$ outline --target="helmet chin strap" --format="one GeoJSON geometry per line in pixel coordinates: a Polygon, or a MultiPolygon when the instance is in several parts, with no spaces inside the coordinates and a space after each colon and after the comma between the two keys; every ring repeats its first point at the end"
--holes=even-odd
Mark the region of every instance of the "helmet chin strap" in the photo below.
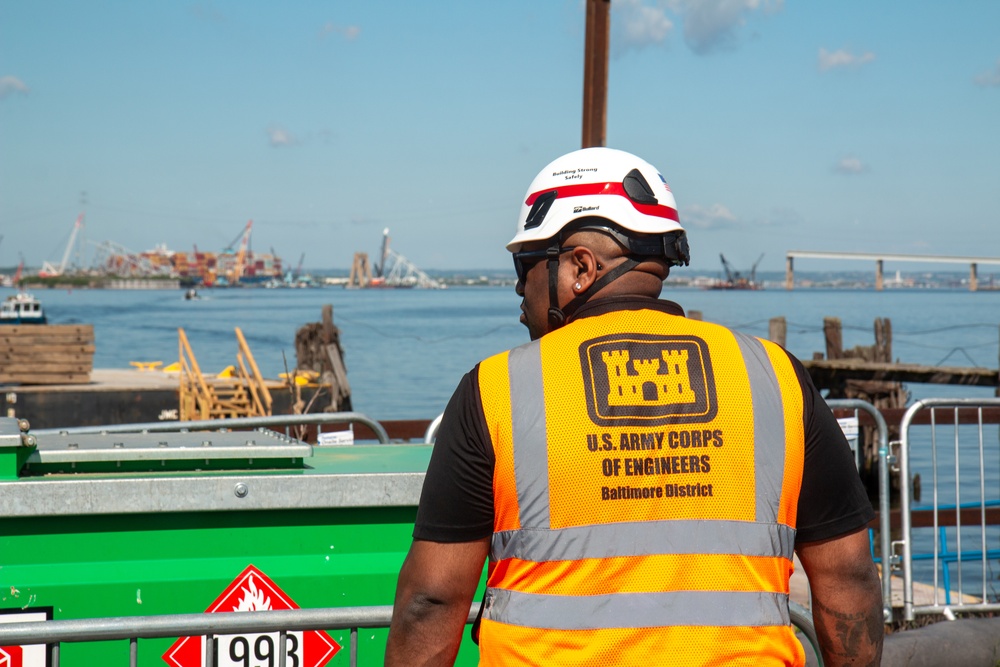
{"type": "Polygon", "coordinates": [[[551,331],[561,327],[565,323],[566,315],[558,306],[558,274],[560,251],[560,243],[557,239],[547,250],[547,260],[549,295],[550,306],[548,310],[548,316],[549,330],[551,331]]]}
{"type": "Polygon", "coordinates": [[[605,286],[639,265],[639,261],[632,255],[627,255],[623,262],[609,271],[596,281],[587,289],[576,296],[564,306],[560,308],[558,304],[558,273],[560,245],[556,243],[548,248],[547,259],[549,294],[550,306],[548,310],[548,322],[550,331],[560,328],[576,311],[582,305],[597,292],[605,286]]]}

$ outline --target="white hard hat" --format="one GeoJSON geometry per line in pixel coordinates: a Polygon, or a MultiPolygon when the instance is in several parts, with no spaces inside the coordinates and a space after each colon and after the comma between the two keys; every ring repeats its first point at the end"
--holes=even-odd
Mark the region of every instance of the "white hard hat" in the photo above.
{"type": "Polygon", "coordinates": [[[521,207],[516,234],[506,247],[510,252],[517,252],[523,243],[551,239],[572,223],[583,218],[604,218],[625,233],[664,236],[664,256],[674,264],[687,264],[689,260],[685,233],[680,224],[674,197],[665,180],[654,166],[634,155],[621,150],[599,147],[574,151],[556,159],[539,172],[529,187],[521,207]]]}

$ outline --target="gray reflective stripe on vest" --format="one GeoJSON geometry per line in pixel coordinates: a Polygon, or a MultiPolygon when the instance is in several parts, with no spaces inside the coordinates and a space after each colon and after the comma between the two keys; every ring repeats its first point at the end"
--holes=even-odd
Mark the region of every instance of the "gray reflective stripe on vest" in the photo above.
{"type": "Polygon", "coordinates": [[[786,525],[716,520],[666,520],[660,521],[601,524],[550,530],[514,530],[495,533],[492,539],[491,557],[495,560],[514,558],[535,562],[675,554],[739,554],[743,556],[779,556],[792,560],[796,530],[786,525]]]}
{"type": "Polygon", "coordinates": [[[754,419],[754,452],[756,483],[756,521],[761,522],[776,522],[782,490],[785,464],[785,445],[784,405],[775,372],[763,344],[757,339],[737,332],[733,332],[742,354],[749,378],[754,419]]]}
{"type": "Polygon", "coordinates": [[[788,595],[776,593],[748,592],[687,591],[659,593],[619,593],[604,595],[572,596],[531,594],[500,589],[488,589],[483,618],[498,622],[527,627],[560,630],[583,630],[605,628],[643,628],[675,626],[776,626],[789,624],[788,595]]]}
{"type": "Polygon", "coordinates": [[[548,480],[548,455],[544,392],[539,342],[535,341],[511,350],[508,356],[508,368],[510,383],[515,484],[522,527],[546,528],[550,527],[550,514],[548,480]]]}

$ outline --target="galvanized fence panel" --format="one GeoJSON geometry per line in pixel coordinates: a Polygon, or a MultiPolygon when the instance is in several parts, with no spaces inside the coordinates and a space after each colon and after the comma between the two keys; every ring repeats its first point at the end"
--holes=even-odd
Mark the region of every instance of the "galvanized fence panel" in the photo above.
{"type": "MultiPolygon", "coordinates": [[[[856,418],[864,411],[876,424],[878,443],[877,453],[878,459],[879,515],[879,552],[881,563],[881,578],[883,601],[883,616],[885,624],[893,621],[891,579],[892,573],[899,565],[899,559],[893,557],[891,540],[890,487],[889,471],[892,460],[889,444],[887,424],[881,412],[870,403],[857,399],[831,399],[826,402],[831,409],[853,410],[856,418]]],[[[856,457],[860,455],[860,445],[856,450],[856,457]]]]}
{"type": "MultiPolygon", "coordinates": [[[[128,640],[128,665],[134,667],[138,664],[139,639],[191,636],[206,636],[203,665],[215,665],[213,638],[222,635],[268,633],[279,632],[277,667],[285,666],[287,632],[296,631],[350,629],[349,664],[354,667],[358,664],[358,631],[362,628],[389,628],[392,616],[392,606],[367,607],[279,610],[248,612],[233,612],[43,621],[13,624],[0,624],[0,646],[34,645],[43,644],[49,647],[52,667],[60,667],[60,644],[66,642],[79,642],[128,640]]],[[[817,636],[810,612],[792,602],[790,617],[804,647],[823,665],[817,636]]],[[[473,602],[466,623],[473,623],[479,613],[479,602],[473,602]]]]}
{"type": "MultiPolygon", "coordinates": [[[[901,423],[900,474],[903,562],[903,617],[910,622],[919,614],[943,614],[949,617],[956,612],[1000,611],[1000,598],[994,585],[996,569],[1000,568],[1000,527],[994,508],[1000,506],[1000,438],[990,436],[995,424],[984,419],[984,409],[1000,407],[1000,399],[922,399],[906,410],[901,423]],[[914,593],[916,580],[914,563],[930,563],[931,572],[924,574],[933,582],[929,600],[916,601],[914,593]],[[930,505],[916,506],[914,496],[916,462],[930,475],[930,489],[920,488],[920,497],[930,491],[930,505]],[[932,533],[915,540],[914,515],[922,510],[930,513],[932,533]],[[915,423],[922,412],[928,413],[929,431],[921,431],[915,423]]],[[[919,487],[927,487],[922,473],[919,487]]]]}
{"type": "MultiPolygon", "coordinates": [[[[128,640],[129,666],[136,667],[138,659],[138,640],[165,637],[206,636],[204,665],[213,665],[214,636],[279,632],[278,667],[285,661],[287,632],[294,631],[350,629],[349,664],[354,667],[358,664],[358,647],[357,634],[360,628],[389,628],[392,615],[392,606],[357,607],[206,613],[42,621],[0,625],[0,646],[34,645],[43,644],[49,646],[53,667],[60,667],[60,643],[128,640]]],[[[479,603],[473,603],[466,623],[474,622],[479,610],[479,603]]]]}

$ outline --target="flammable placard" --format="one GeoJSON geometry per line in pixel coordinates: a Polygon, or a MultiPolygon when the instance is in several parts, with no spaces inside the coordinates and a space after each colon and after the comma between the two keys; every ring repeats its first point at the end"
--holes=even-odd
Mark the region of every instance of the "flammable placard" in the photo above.
{"type": "MultiPolygon", "coordinates": [[[[300,608],[271,579],[250,564],[207,609],[205,613],[296,609],[300,608]]],[[[215,636],[215,667],[241,667],[258,664],[271,665],[278,664],[279,633],[268,633],[215,636]]],[[[323,667],[342,647],[324,631],[296,631],[286,633],[286,664],[307,667],[323,667]]],[[[205,637],[182,637],[177,640],[163,656],[164,661],[172,667],[205,667],[205,637]]]]}

